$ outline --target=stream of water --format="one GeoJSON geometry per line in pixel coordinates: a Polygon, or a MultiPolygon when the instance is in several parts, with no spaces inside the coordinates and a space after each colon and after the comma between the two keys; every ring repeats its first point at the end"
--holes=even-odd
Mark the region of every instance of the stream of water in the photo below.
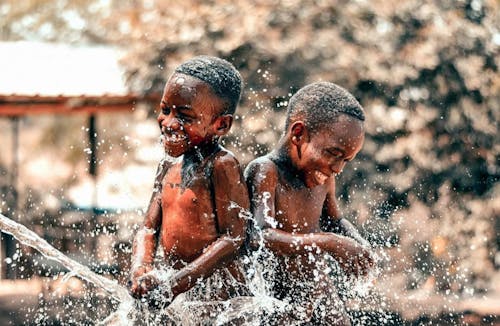
{"type": "MultiPolygon", "coordinates": [[[[181,295],[170,305],[160,310],[151,310],[146,303],[132,298],[124,287],[118,284],[115,280],[111,280],[93,272],[89,268],[66,256],[34,232],[22,225],[0,214],[0,229],[5,233],[12,235],[20,242],[37,250],[47,258],[59,263],[70,271],[65,277],[66,280],[71,276],[77,276],[101,288],[110,296],[120,303],[118,309],[109,316],[101,321],[99,325],[135,325],[139,324],[152,325],[160,321],[178,325],[186,325],[203,324],[203,319],[209,319],[203,315],[203,311],[212,311],[217,314],[217,318],[210,318],[215,324],[220,325],[240,319],[240,324],[257,325],[256,317],[266,311],[278,310],[283,308],[283,303],[265,294],[263,279],[252,277],[251,288],[254,296],[245,296],[223,301],[205,301],[197,300],[181,295]]],[[[161,274],[156,276],[162,280],[167,280],[173,272],[167,268],[157,272],[161,274]]],[[[218,287],[217,275],[212,279],[213,287],[218,287]]],[[[252,271],[253,276],[261,274],[255,273],[259,268],[255,267],[252,271]]],[[[157,293],[161,293],[163,289],[158,289],[157,293]]],[[[250,263],[247,257],[246,264],[250,263]]]]}
{"type": "Polygon", "coordinates": [[[119,285],[116,281],[108,279],[91,271],[89,268],[68,257],[55,248],[42,238],[35,233],[24,226],[0,214],[0,229],[5,233],[12,235],[19,241],[24,244],[34,248],[44,255],[48,259],[58,262],[70,271],[70,273],[75,275],[87,281],[92,283],[101,288],[108,294],[120,302],[130,302],[133,300],[125,288],[119,285]]]}

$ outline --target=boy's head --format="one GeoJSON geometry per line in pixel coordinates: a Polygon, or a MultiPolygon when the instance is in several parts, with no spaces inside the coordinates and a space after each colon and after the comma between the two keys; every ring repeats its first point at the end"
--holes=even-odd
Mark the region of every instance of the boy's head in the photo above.
{"type": "Polygon", "coordinates": [[[241,95],[242,87],[242,79],[240,74],[232,64],[225,60],[220,58],[208,56],[197,56],[183,63],[175,69],[175,73],[191,76],[199,79],[210,85],[214,94],[225,101],[225,103],[222,114],[234,114],[241,95]]]}
{"type": "Polygon", "coordinates": [[[158,119],[164,142],[165,149],[168,154],[174,156],[180,156],[192,148],[202,146],[227,133],[231,127],[233,114],[239,101],[242,88],[242,80],[239,73],[232,64],[220,58],[205,56],[198,56],[183,63],[176,69],[166,84],[160,106],[161,111],[158,119]]]}
{"type": "Polygon", "coordinates": [[[363,122],[365,118],[363,110],[358,101],[345,89],[332,83],[324,82],[318,82],[306,86],[299,90],[290,100],[288,107],[286,125],[286,135],[289,139],[291,159],[293,164],[300,172],[306,185],[311,188],[315,186],[323,184],[333,175],[341,172],[346,162],[352,160],[361,148],[364,140],[364,129],[363,122]]]}
{"type": "Polygon", "coordinates": [[[302,88],[290,99],[287,112],[287,116],[285,128],[287,129],[292,122],[298,120],[304,121],[307,127],[316,130],[321,126],[329,126],[342,114],[347,114],[361,121],[365,120],[364,112],[362,107],[352,94],[343,88],[333,83],[327,82],[317,82],[308,85],[302,88]]]}

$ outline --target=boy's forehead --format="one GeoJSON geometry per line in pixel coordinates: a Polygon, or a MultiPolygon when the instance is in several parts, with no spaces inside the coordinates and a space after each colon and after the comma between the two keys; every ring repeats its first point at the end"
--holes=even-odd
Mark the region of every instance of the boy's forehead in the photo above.
{"type": "Polygon", "coordinates": [[[201,105],[204,109],[209,106],[214,107],[216,111],[223,110],[224,104],[224,100],[214,93],[210,85],[204,81],[195,77],[179,73],[174,73],[169,79],[165,87],[162,99],[165,102],[170,105],[181,105],[193,108],[201,105]]]}
{"type": "Polygon", "coordinates": [[[184,88],[184,87],[188,88],[209,87],[209,85],[205,82],[197,78],[187,75],[176,73],[174,73],[169,79],[166,84],[166,88],[174,86],[180,88],[184,88]]]}
{"type": "Polygon", "coordinates": [[[170,78],[165,86],[164,95],[167,96],[175,94],[175,95],[179,95],[183,98],[188,99],[192,99],[198,95],[202,95],[206,96],[212,93],[210,86],[205,82],[197,78],[191,76],[175,73],[170,78]]]}
{"type": "Polygon", "coordinates": [[[364,126],[362,121],[358,119],[351,117],[347,115],[340,115],[337,121],[333,122],[332,124],[323,126],[320,130],[318,136],[336,140],[345,143],[356,141],[356,142],[363,138],[364,138],[364,126]]]}

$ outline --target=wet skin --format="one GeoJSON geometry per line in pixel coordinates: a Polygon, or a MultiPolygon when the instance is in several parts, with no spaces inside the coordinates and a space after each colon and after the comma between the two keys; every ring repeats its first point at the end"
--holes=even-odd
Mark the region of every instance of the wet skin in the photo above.
{"type": "MultiPolygon", "coordinates": [[[[309,259],[311,253],[326,252],[332,255],[346,272],[352,274],[365,274],[373,264],[368,242],[360,236],[355,227],[346,220],[340,218],[335,199],[335,175],[341,172],[347,162],[353,159],[361,148],[364,140],[363,122],[342,113],[336,121],[326,128],[313,132],[308,131],[302,121],[297,121],[290,125],[275,151],[250,163],[245,172],[251,198],[252,212],[258,226],[263,229],[263,236],[266,247],[277,254],[277,258],[289,257],[293,259],[283,259],[280,265],[286,264],[285,271],[279,272],[274,287],[278,297],[284,298],[290,295],[289,290],[294,281],[315,280],[316,284],[310,295],[321,293],[329,297],[331,306],[326,307],[329,312],[322,321],[328,324],[350,325],[346,314],[338,310],[338,297],[330,277],[320,270],[314,276],[315,262],[309,259]],[[326,219],[329,224],[336,225],[346,236],[322,230],[320,226],[321,219],[326,219]]],[[[307,300],[303,303],[311,317],[313,313],[312,300],[307,300]]],[[[280,323],[289,323],[291,316],[286,316],[280,323]]]]}
{"type": "MultiPolygon", "coordinates": [[[[342,113],[330,127],[313,132],[308,131],[301,120],[292,124],[275,151],[250,163],[245,172],[252,202],[252,211],[257,222],[264,231],[264,239],[267,247],[279,255],[298,257],[297,264],[304,266],[310,265],[310,270],[314,269],[314,264],[309,263],[307,257],[313,247],[329,253],[337,260],[346,272],[356,274],[364,274],[373,264],[368,244],[348,221],[340,218],[335,199],[335,175],[341,172],[347,162],[353,159],[361,148],[364,140],[363,122],[342,113]],[[324,232],[320,227],[320,218],[329,219],[345,233],[348,237],[330,232],[324,232]],[[272,218],[277,224],[276,228],[271,226],[272,218]]],[[[298,266],[289,266],[293,269],[298,266]]]]}
{"type": "Polygon", "coordinates": [[[226,267],[237,277],[236,269],[230,264],[244,241],[245,231],[245,221],[239,214],[241,208],[232,208],[231,203],[235,203],[243,209],[249,209],[248,195],[239,164],[234,155],[218,144],[218,138],[228,132],[233,118],[229,115],[221,115],[225,102],[215,95],[208,84],[193,77],[175,73],[168,81],[161,101],[158,121],[166,153],[180,159],[175,162],[163,161],[159,166],[153,194],[144,220],[144,224],[134,239],[130,291],[134,297],[142,297],[158,285],[158,281],[147,272],[152,271],[157,244],[161,245],[166,259],[174,268],[179,270],[173,277],[171,290],[175,296],[188,290],[195,285],[198,279],[208,277],[219,268],[226,267]]]}

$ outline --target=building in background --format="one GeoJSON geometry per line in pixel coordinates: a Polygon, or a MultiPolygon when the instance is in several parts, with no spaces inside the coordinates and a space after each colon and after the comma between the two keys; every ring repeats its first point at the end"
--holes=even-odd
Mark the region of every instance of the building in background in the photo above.
{"type": "MultiPolygon", "coordinates": [[[[20,157],[22,143],[19,138],[24,136],[20,131],[21,120],[37,115],[81,115],[85,121],[86,127],[81,126],[86,135],[84,153],[81,158],[87,165],[86,171],[88,175],[86,181],[68,190],[72,195],[69,199],[62,195],[51,196],[53,210],[57,212],[76,210],[88,217],[88,223],[84,223],[83,232],[92,232],[96,227],[98,214],[111,210],[132,209],[131,205],[138,204],[128,200],[111,200],[105,191],[98,194],[97,190],[99,131],[97,117],[104,113],[134,113],[137,107],[158,101],[158,96],[140,96],[129,91],[126,85],[125,71],[120,65],[121,52],[117,48],[98,46],[88,47],[25,41],[21,42],[0,42],[0,119],[8,122],[11,130],[3,130],[2,135],[3,165],[3,181],[0,212],[8,217],[18,221],[26,222],[23,218],[29,209],[20,199],[19,180],[30,178],[27,183],[34,182],[33,178],[20,173],[20,161],[34,165],[33,158],[30,163],[20,157]]],[[[1,278],[16,278],[16,269],[5,266],[16,253],[16,245],[11,236],[3,234],[0,249],[1,278]]],[[[50,177],[60,165],[63,171],[65,166],[59,162],[61,157],[48,157],[43,164],[38,160],[38,168],[34,168],[41,179],[50,177]]],[[[96,237],[89,237],[88,250],[93,252],[96,237]]],[[[69,232],[52,232],[56,238],[69,232]]],[[[31,153],[35,149],[27,148],[25,152],[31,153]]],[[[61,247],[67,247],[60,238],[61,243],[61,247]]],[[[82,221],[73,221],[74,226],[82,221]]],[[[40,207],[32,207],[35,211],[40,207]]],[[[61,125],[55,128],[65,128],[61,125]]]]}

